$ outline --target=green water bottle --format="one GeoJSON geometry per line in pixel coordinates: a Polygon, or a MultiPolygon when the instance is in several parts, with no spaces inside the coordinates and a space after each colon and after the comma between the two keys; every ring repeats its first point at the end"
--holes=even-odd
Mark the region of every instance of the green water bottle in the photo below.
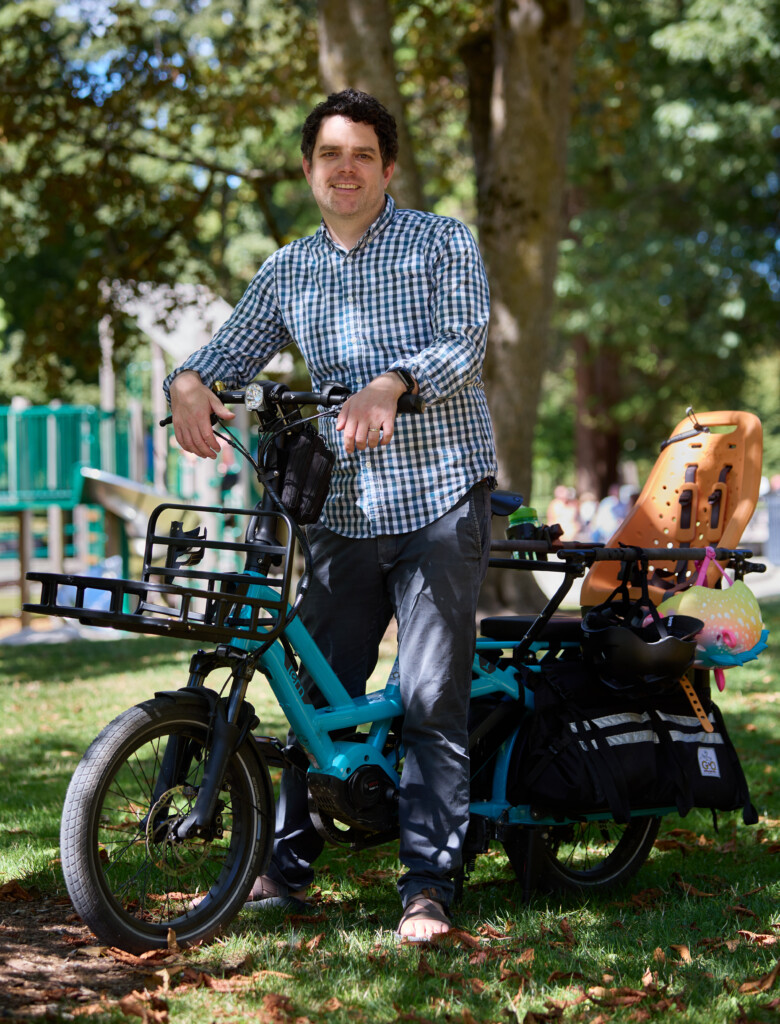
{"type": "MultiPolygon", "coordinates": [[[[536,530],[539,524],[536,508],[521,506],[509,515],[506,535],[508,540],[532,540],[536,538],[536,530]]],[[[511,556],[516,559],[533,559],[534,555],[529,552],[520,552],[514,551],[511,556]]]]}

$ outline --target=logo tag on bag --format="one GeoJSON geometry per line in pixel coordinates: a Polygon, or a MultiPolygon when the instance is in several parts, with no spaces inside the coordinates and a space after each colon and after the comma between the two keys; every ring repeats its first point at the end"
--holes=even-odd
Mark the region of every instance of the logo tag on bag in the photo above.
{"type": "Polygon", "coordinates": [[[700,770],[702,777],[720,778],[721,775],[717,758],[715,751],[711,748],[700,746],[697,751],[700,770]]]}

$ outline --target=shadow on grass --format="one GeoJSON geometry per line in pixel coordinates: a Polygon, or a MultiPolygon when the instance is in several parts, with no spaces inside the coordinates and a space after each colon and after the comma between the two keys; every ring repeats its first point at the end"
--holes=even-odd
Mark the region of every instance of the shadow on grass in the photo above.
{"type": "Polygon", "coordinates": [[[118,671],[135,669],[143,665],[150,667],[166,664],[177,659],[179,652],[195,653],[199,646],[196,642],[141,635],[134,637],[99,641],[77,640],[59,644],[0,645],[0,686],[16,683],[43,682],[67,682],[107,676],[118,671]]]}

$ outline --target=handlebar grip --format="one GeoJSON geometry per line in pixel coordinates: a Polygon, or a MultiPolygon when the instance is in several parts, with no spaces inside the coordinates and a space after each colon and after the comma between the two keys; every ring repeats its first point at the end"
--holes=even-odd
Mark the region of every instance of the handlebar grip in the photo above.
{"type": "MultiPolygon", "coordinates": [[[[164,427],[172,424],[172,415],[170,414],[159,421],[159,426],[164,427]]],[[[210,421],[212,425],[214,425],[219,422],[219,417],[213,412],[210,417],[210,421]]]]}
{"type": "Polygon", "coordinates": [[[223,389],[219,391],[215,391],[217,398],[224,404],[245,404],[245,389],[235,390],[231,390],[223,389]]]}

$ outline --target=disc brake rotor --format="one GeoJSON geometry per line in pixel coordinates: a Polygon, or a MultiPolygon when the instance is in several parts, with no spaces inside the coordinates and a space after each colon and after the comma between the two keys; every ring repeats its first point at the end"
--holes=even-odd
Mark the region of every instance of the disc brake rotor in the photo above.
{"type": "Polygon", "coordinates": [[[149,811],[146,827],[146,847],[149,858],[158,870],[171,876],[184,876],[203,864],[209,856],[211,841],[200,836],[183,839],[179,838],[176,831],[178,825],[187,817],[195,803],[198,791],[191,786],[181,785],[164,792],[149,811]]]}

